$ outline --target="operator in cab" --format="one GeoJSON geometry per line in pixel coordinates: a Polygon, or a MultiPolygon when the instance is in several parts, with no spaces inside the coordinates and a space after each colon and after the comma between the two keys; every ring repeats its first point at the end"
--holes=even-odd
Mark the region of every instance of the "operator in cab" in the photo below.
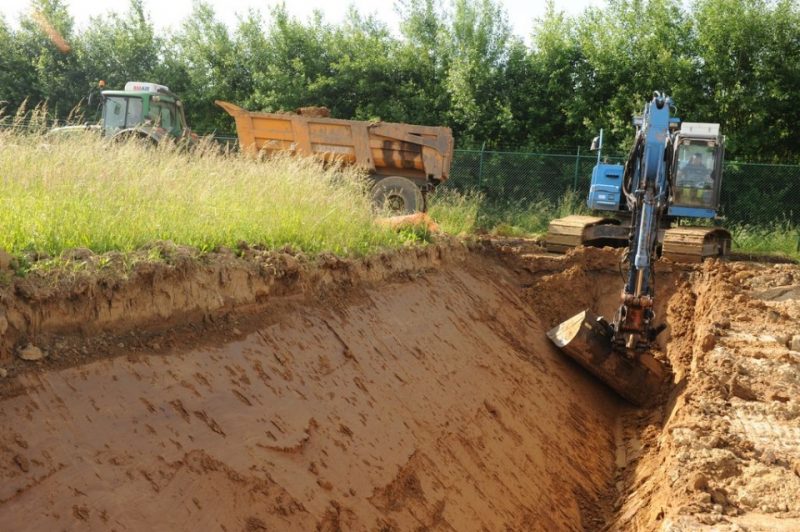
{"type": "Polygon", "coordinates": [[[705,196],[704,192],[711,189],[713,185],[713,181],[711,177],[711,170],[707,165],[702,154],[696,152],[691,156],[689,161],[680,168],[677,176],[678,198],[678,202],[693,203],[704,203],[705,196]]]}
{"type": "Polygon", "coordinates": [[[707,179],[710,179],[710,172],[703,160],[701,153],[694,153],[687,164],[685,164],[682,170],[685,178],[691,181],[699,181],[707,179]]]}

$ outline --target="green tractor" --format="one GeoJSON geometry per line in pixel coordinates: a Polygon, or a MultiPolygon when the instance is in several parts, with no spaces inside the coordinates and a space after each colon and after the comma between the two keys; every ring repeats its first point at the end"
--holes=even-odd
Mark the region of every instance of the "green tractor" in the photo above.
{"type": "Polygon", "coordinates": [[[198,138],[189,128],[186,121],[182,103],[166,86],[147,82],[128,82],[123,90],[102,90],[105,85],[101,80],[98,87],[100,91],[94,91],[89,95],[88,104],[90,109],[98,105],[100,118],[100,124],[88,125],[66,126],[52,129],[47,136],[60,136],[79,131],[95,131],[107,138],[118,140],[136,139],[155,144],[169,138],[190,146],[196,143],[198,138]]]}

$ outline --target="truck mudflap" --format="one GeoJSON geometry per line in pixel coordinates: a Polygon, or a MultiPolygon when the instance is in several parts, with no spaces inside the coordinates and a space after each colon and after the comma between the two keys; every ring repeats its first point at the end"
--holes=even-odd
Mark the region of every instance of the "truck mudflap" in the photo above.
{"type": "Polygon", "coordinates": [[[630,357],[613,348],[609,326],[600,318],[589,310],[584,310],[547,332],[547,336],[560,350],[602,381],[631,403],[641,406],[657,396],[667,372],[663,365],[647,352],[630,357]]]}

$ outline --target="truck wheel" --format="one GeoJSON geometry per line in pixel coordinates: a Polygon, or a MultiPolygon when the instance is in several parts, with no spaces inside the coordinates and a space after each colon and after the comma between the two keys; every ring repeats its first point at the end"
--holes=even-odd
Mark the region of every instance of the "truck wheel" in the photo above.
{"type": "Polygon", "coordinates": [[[422,194],[418,186],[413,182],[407,178],[396,176],[391,176],[380,180],[373,186],[373,201],[377,209],[395,214],[411,214],[417,212],[423,205],[423,199],[422,194]]]}

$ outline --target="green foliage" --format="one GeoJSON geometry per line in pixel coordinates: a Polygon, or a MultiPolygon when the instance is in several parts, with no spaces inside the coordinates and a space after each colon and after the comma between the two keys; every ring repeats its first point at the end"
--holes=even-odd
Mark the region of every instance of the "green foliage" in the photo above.
{"type": "Polygon", "coordinates": [[[250,92],[252,72],[242,66],[238,48],[225,25],[216,20],[214,11],[207,3],[197,0],[189,17],[183,22],[182,29],[169,43],[169,47],[176,55],[171,71],[165,70],[164,81],[174,92],[182,97],[190,126],[202,132],[212,131],[219,128],[230,129],[229,121],[214,104],[214,100],[239,101],[242,96],[250,92]]]}
{"type": "Polygon", "coordinates": [[[151,20],[145,12],[142,0],[130,0],[128,12],[122,15],[113,14],[93,18],[88,28],[82,36],[83,45],[79,51],[80,61],[84,66],[89,80],[104,80],[110,88],[122,88],[128,80],[148,80],[155,76],[164,44],[163,39],[157,37],[151,20]]]}
{"type": "Polygon", "coordinates": [[[498,236],[541,236],[546,233],[549,222],[554,219],[563,217],[573,214],[588,214],[588,210],[581,195],[575,191],[569,189],[565,194],[556,200],[542,198],[531,201],[524,201],[516,200],[504,202],[488,202],[481,206],[478,225],[483,230],[498,236]]]}
{"type": "Polygon", "coordinates": [[[100,78],[116,89],[131,78],[162,82],[184,98],[190,123],[201,132],[233,130],[231,118],[212,104],[215,99],[226,99],[249,109],[277,111],[312,105],[328,106],[336,117],[452,126],[459,148],[524,149],[531,151],[585,146],[600,127],[605,128],[607,149],[626,152],[632,133],[630,118],[655,89],[672,94],[685,120],[720,122],[727,137],[730,158],[767,161],[796,160],[800,155],[794,127],[800,120],[800,108],[793,100],[800,91],[800,7],[794,0],[608,0],[602,8],[593,7],[576,16],[565,16],[551,1],[543,18],[532,22],[529,45],[513,35],[499,0],[401,0],[396,4],[402,36],[393,35],[386,25],[351,8],[342,24],[332,26],[318,12],[305,21],[293,18],[281,3],[263,15],[254,11],[242,15],[233,29],[223,24],[208,3],[196,0],[186,18],[171,22],[178,30],[169,37],[158,36],[141,0],[131,0],[123,15],[99,15],[81,32],[74,31],[66,0],[31,0],[30,9],[16,30],[0,18],[0,99],[12,115],[27,97],[31,106],[47,100],[50,114],[62,120],[100,78]],[[69,46],[61,50],[41,23],[43,18],[69,46]]]}
{"type": "Polygon", "coordinates": [[[446,188],[439,188],[429,199],[429,214],[439,225],[444,232],[454,235],[463,235],[475,233],[477,226],[478,218],[484,199],[481,194],[473,192],[466,192],[462,193],[446,188]]]}
{"type": "Polygon", "coordinates": [[[764,225],[754,225],[740,224],[731,228],[733,239],[733,252],[746,253],[758,255],[778,255],[792,257],[800,261],[800,227],[785,221],[777,221],[764,225]]]}
{"type": "MultiPolygon", "coordinates": [[[[19,69],[12,73],[22,78],[16,84],[17,94],[12,88],[10,101],[19,105],[29,96],[34,105],[47,99],[49,109],[57,116],[66,117],[86,93],[86,83],[84,67],[79,61],[76,52],[81,48],[81,43],[73,33],[73,22],[64,0],[33,0],[28,15],[22,18],[19,30],[12,33],[10,46],[14,64],[19,69]]],[[[8,89],[0,89],[0,95],[8,89]]]]}

